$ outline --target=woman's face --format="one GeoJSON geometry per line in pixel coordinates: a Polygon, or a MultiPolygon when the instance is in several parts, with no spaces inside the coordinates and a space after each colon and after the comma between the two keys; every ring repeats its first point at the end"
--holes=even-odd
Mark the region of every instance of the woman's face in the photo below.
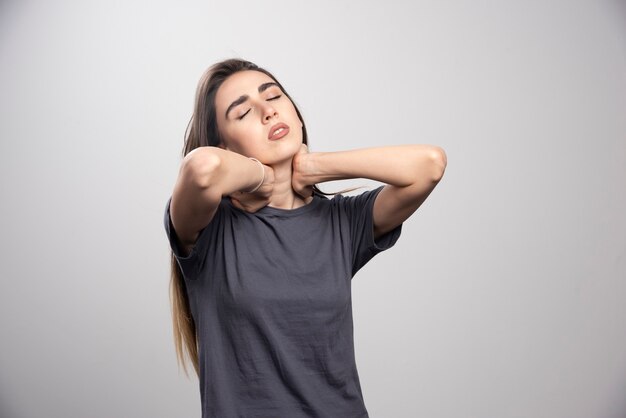
{"type": "Polygon", "coordinates": [[[272,78],[262,72],[250,70],[236,72],[227,78],[216,92],[215,101],[218,128],[225,148],[248,157],[253,157],[268,165],[290,159],[299,152],[303,139],[302,124],[291,101],[282,91],[272,78]],[[276,129],[282,127],[282,131],[276,129]]]}

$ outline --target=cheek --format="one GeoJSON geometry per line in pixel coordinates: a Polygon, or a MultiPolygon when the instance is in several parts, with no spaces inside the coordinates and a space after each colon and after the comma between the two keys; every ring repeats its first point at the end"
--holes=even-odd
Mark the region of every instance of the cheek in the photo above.
{"type": "Polygon", "coordinates": [[[231,150],[241,153],[254,149],[262,132],[259,127],[255,126],[252,124],[238,124],[238,126],[228,129],[222,136],[225,142],[231,150]]]}
{"type": "Polygon", "coordinates": [[[231,128],[227,127],[222,129],[219,129],[219,133],[222,144],[229,150],[236,150],[238,147],[238,143],[236,131],[231,128]]]}
{"type": "Polygon", "coordinates": [[[249,142],[250,138],[253,138],[258,132],[258,127],[254,126],[254,124],[250,123],[239,123],[236,127],[232,129],[231,135],[236,141],[244,143],[249,142]]]}
{"type": "Polygon", "coordinates": [[[300,127],[303,127],[303,124],[299,117],[298,116],[295,107],[294,108],[292,104],[291,106],[291,112],[294,118],[297,120],[300,127]]]}

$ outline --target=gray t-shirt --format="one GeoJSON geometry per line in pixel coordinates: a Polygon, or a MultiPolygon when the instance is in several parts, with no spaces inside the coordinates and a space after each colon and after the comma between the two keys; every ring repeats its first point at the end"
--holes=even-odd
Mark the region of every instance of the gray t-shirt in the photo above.
{"type": "Polygon", "coordinates": [[[393,246],[401,234],[402,224],[374,241],[372,210],[375,198],[383,186],[356,196],[335,195],[332,199],[317,195],[307,205],[291,210],[266,206],[255,213],[248,213],[233,206],[229,198],[223,198],[213,219],[201,232],[190,254],[183,258],[169,213],[171,195],[166,204],[164,222],[171,248],[183,273],[199,345],[200,391],[203,418],[368,418],[368,413],[364,403],[354,355],[351,279],[357,271],[378,253],[393,246]]]}

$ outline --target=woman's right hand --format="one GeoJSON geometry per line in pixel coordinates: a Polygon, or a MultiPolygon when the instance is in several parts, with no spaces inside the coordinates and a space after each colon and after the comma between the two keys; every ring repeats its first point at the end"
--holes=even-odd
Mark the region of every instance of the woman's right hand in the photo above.
{"type": "Polygon", "coordinates": [[[233,205],[241,210],[253,213],[266,206],[269,204],[273,189],[275,177],[274,176],[273,168],[263,164],[264,171],[264,180],[261,186],[256,191],[252,193],[240,191],[232,193],[229,196],[233,205]]]}

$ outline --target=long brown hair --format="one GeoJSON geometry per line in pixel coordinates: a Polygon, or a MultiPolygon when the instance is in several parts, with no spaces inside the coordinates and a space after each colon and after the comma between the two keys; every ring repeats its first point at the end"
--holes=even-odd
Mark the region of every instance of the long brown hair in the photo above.
{"type": "MultiPolygon", "coordinates": [[[[261,72],[267,75],[275,81],[283,92],[292,102],[299,118],[302,122],[303,141],[308,147],[308,138],[305,124],[299,109],[280,83],[270,72],[249,61],[238,59],[227,59],[213,65],[206,70],[200,79],[196,90],[194,110],[185,132],[185,139],[182,154],[183,158],[194,149],[203,146],[219,146],[222,141],[217,125],[215,98],[217,91],[223,82],[231,75],[239,71],[252,70],[261,72]]],[[[198,346],[195,322],[191,313],[185,282],[174,253],[170,251],[171,270],[170,291],[174,340],[178,364],[182,363],[184,371],[188,376],[185,354],[191,361],[198,376],[200,375],[199,369],[198,346]]],[[[322,192],[315,184],[313,190],[314,195],[332,195],[354,190],[357,188],[347,189],[333,193],[322,192]]]]}

